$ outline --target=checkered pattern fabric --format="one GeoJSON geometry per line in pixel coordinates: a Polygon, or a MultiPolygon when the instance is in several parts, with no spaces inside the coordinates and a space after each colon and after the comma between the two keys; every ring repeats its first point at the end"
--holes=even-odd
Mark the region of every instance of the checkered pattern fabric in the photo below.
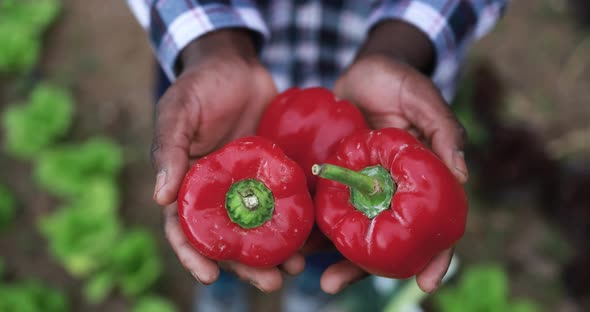
{"type": "Polygon", "coordinates": [[[508,0],[453,0],[343,1],[287,1],[279,0],[247,1],[243,0],[207,1],[185,0],[127,0],[132,11],[148,33],[152,46],[163,69],[172,81],[177,76],[174,67],[180,51],[191,41],[207,33],[218,29],[232,27],[246,28],[257,34],[262,60],[272,74],[280,91],[292,86],[306,87],[319,85],[330,88],[338,76],[351,61],[372,26],[386,19],[399,19],[414,25],[424,32],[431,39],[436,50],[437,61],[432,78],[448,101],[453,94],[460,66],[471,43],[487,33],[496,23],[506,7],[508,0]]]}

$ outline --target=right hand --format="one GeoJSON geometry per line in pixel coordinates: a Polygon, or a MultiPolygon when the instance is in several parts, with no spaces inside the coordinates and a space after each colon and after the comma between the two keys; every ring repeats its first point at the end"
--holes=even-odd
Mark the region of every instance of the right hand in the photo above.
{"type": "MultiPolygon", "coordinates": [[[[467,169],[462,150],[465,140],[464,130],[431,80],[425,73],[429,73],[432,69],[435,59],[435,51],[429,38],[421,31],[414,26],[400,20],[389,20],[381,23],[372,29],[354,61],[336,82],[334,88],[335,94],[357,104],[364,113],[371,127],[375,129],[389,127],[402,128],[425,140],[461,183],[466,183],[468,176],[467,169]]],[[[322,289],[329,293],[340,292],[344,287],[368,275],[363,269],[345,259],[327,268],[321,278],[322,289]]],[[[430,293],[437,289],[450,264],[453,252],[450,247],[434,256],[427,266],[415,276],[418,286],[424,291],[430,293]]]]}
{"type": "MultiPolygon", "coordinates": [[[[183,68],[179,77],[163,96],[156,107],[155,129],[152,146],[152,160],[157,173],[157,179],[153,199],[160,205],[165,206],[163,211],[165,235],[183,266],[199,281],[204,284],[213,283],[218,277],[220,267],[234,273],[263,291],[268,292],[278,290],[282,284],[282,275],[279,268],[257,269],[234,262],[217,262],[205,257],[192,247],[184,235],[178,219],[176,203],[177,194],[185,174],[193,161],[219,148],[233,139],[254,134],[256,127],[265,107],[277,93],[271,76],[258,60],[249,33],[239,30],[220,30],[204,36],[196,40],[185,49],[182,56],[183,68]]],[[[281,265],[281,269],[292,275],[303,271],[304,261],[302,255],[296,254],[281,265]]]]}

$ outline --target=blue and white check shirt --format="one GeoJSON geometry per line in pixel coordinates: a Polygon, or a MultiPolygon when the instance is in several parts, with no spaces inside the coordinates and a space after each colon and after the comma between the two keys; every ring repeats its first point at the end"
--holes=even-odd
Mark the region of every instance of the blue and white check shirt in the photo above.
{"type": "Polygon", "coordinates": [[[436,51],[436,63],[432,78],[448,101],[453,94],[460,66],[471,43],[491,30],[503,12],[508,0],[448,0],[334,1],[286,1],[280,0],[248,1],[242,0],[208,1],[186,0],[127,0],[132,11],[149,35],[150,41],[161,66],[171,81],[176,77],[174,66],[181,50],[192,41],[207,33],[221,28],[236,27],[246,28],[257,34],[261,45],[261,59],[273,76],[279,90],[294,86],[304,87],[315,86],[332,87],[339,74],[349,65],[371,27],[386,19],[398,19],[414,25],[425,33],[432,41],[436,51]]]}

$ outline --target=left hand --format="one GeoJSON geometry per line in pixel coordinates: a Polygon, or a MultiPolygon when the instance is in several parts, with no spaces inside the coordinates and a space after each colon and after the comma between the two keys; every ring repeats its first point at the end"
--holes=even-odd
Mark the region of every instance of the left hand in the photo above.
{"type": "Polygon", "coordinates": [[[276,94],[276,88],[270,74],[258,59],[251,35],[246,31],[238,29],[222,29],[207,34],[193,41],[182,51],[182,61],[183,67],[178,78],[162,97],[157,106],[152,153],[152,157],[157,176],[154,198],[159,205],[164,206],[163,213],[165,234],[168,241],[183,266],[199,281],[204,284],[211,284],[218,278],[220,268],[231,272],[265,292],[271,292],[281,289],[284,277],[282,273],[296,274],[302,271],[304,266],[304,259],[298,252],[278,267],[266,268],[254,268],[232,261],[215,261],[204,256],[191,246],[181,228],[178,217],[176,200],[179,189],[191,162],[217,149],[232,140],[254,133],[258,121],[267,104],[276,94]]]}
{"type": "MultiPolygon", "coordinates": [[[[465,139],[465,132],[430,79],[412,67],[387,55],[371,54],[357,59],[339,79],[335,84],[334,91],[338,96],[351,101],[360,107],[372,128],[394,127],[406,129],[426,142],[455,175],[460,182],[465,183],[468,177],[467,169],[462,152],[465,139]]],[[[322,289],[328,293],[337,293],[348,285],[365,277],[367,273],[359,267],[347,260],[343,260],[326,268],[321,278],[322,289]]],[[[436,290],[447,270],[453,253],[452,248],[443,251],[434,257],[422,272],[417,275],[416,280],[422,290],[429,293],[436,290]]]]}

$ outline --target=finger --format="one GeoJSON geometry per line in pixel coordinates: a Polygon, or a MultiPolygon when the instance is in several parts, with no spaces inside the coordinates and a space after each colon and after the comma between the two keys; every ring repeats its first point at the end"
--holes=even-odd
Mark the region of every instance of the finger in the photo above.
{"type": "Polygon", "coordinates": [[[448,269],[453,253],[453,249],[451,248],[441,252],[433,258],[425,268],[418,274],[416,278],[418,285],[424,292],[431,293],[437,289],[440,284],[442,279],[446,273],[448,269]]]}
{"type": "Polygon", "coordinates": [[[164,208],[164,228],[166,237],[181,263],[198,281],[204,284],[210,284],[216,281],[219,275],[219,269],[216,263],[202,255],[193,248],[186,239],[180,226],[176,212],[176,204],[172,204],[164,208]]]}
{"type": "Polygon", "coordinates": [[[270,268],[253,268],[237,262],[222,262],[220,264],[222,268],[235,274],[240,278],[248,282],[263,292],[268,293],[279,290],[282,286],[282,276],[280,272],[276,267],[270,268]]]}
{"type": "MultiPolygon", "coordinates": [[[[411,125],[405,117],[394,114],[372,114],[367,116],[367,120],[370,126],[375,129],[384,128],[390,127],[403,129],[407,130],[411,129],[411,125]]],[[[420,136],[418,134],[414,136],[420,136]]]]}
{"type": "Polygon", "coordinates": [[[278,267],[283,271],[287,273],[287,274],[294,275],[300,274],[304,270],[305,266],[305,260],[303,256],[301,254],[297,253],[288,259],[282,264],[278,267]]]}
{"type": "Polygon", "coordinates": [[[157,113],[151,151],[152,161],[157,173],[154,194],[154,198],[157,203],[161,205],[168,205],[175,201],[178,190],[185,174],[188,168],[188,153],[189,153],[192,129],[189,124],[184,101],[177,93],[179,93],[172,87],[163,97],[158,104],[157,113]]]}
{"type": "Polygon", "coordinates": [[[407,130],[411,135],[419,139],[422,139],[422,135],[419,130],[413,127],[409,127],[407,130]]]}
{"type": "Polygon", "coordinates": [[[465,140],[465,132],[462,126],[457,122],[449,118],[445,123],[441,122],[441,128],[433,132],[429,138],[433,151],[440,156],[443,161],[461,183],[466,183],[468,179],[468,171],[464,157],[463,149],[465,140]]]}
{"type": "Polygon", "coordinates": [[[468,178],[468,172],[464,157],[463,149],[466,139],[466,132],[462,126],[455,117],[442,97],[437,91],[432,82],[423,77],[418,76],[409,78],[403,83],[408,84],[421,85],[422,87],[417,89],[423,92],[404,92],[401,98],[401,103],[405,114],[408,119],[425,137],[430,143],[433,150],[442,160],[457,178],[460,182],[465,183],[468,178]]]}
{"type": "Polygon", "coordinates": [[[339,292],[349,285],[360,280],[368,275],[364,270],[347,260],[343,260],[328,267],[321,276],[320,284],[323,291],[330,294],[335,294],[339,292]]]}

